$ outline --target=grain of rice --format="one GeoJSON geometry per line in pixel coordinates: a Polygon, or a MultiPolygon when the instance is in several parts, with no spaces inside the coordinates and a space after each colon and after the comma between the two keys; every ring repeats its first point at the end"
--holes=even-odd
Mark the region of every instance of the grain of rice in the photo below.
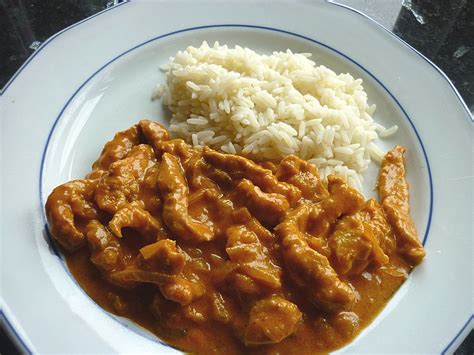
{"type": "Polygon", "coordinates": [[[197,146],[198,144],[198,139],[196,134],[194,132],[192,135],[192,142],[193,146],[197,146]]]}
{"type": "Polygon", "coordinates": [[[303,138],[305,136],[306,130],[306,123],[303,121],[301,121],[299,125],[298,132],[298,136],[299,138],[303,138]]]}
{"type": "Polygon", "coordinates": [[[197,85],[191,81],[187,81],[186,84],[187,87],[192,90],[196,91],[200,91],[202,89],[198,86],[200,85],[197,85]]]}
{"type": "Polygon", "coordinates": [[[394,134],[398,131],[398,126],[396,125],[393,126],[387,129],[385,129],[379,133],[379,136],[383,138],[389,137],[390,136],[394,134]]]}
{"type": "Polygon", "coordinates": [[[231,154],[236,154],[237,152],[237,151],[233,143],[231,142],[229,142],[228,145],[228,152],[231,154]]]}
{"type": "Polygon", "coordinates": [[[201,118],[191,118],[186,121],[190,124],[199,125],[204,125],[208,124],[208,120],[200,117],[201,118]]]}
{"type": "Polygon", "coordinates": [[[336,147],[332,150],[336,153],[344,154],[347,155],[351,155],[353,153],[353,149],[350,148],[352,147],[347,146],[345,147],[336,147]]]}
{"type": "Polygon", "coordinates": [[[370,157],[379,163],[382,161],[384,153],[375,145],[376,144],[370,143],[368,147],[368,150],[370,154],[370,157]]]}
{"type": "Polygon", "coordinates": [[[329,159],[328,161],[327,159],[327,164],[331,166],[335,166],[342,165],[343,163],[343,161],[335,159],[329,159]]]}
{"type": "Polygon", "coordinates": [[[227,137],[223,135],[212,138],[212,139],[209,140],[208,144],[211,145],[215,146],[222,143],[223,142],[227,140],[227,137]]]}

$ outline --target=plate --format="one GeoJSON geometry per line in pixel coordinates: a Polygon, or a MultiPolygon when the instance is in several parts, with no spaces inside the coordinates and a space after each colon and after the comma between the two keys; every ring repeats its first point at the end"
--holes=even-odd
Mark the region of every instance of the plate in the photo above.
{"type": "MultiPolygon", "coordinates": [[[[413,216],[427,251],[427,258],[411,275],[372,324],[340,352],[413,352],[436,353],[453,351],[473,324],[472,281],[472,144],[473,122],[470,113],[452,84],[443,73],[424,57],[375,22],[352,9],[327,2],[268,3],[208,2],[197,7],[185,2],[136,2],[116,6],[65,30],[45,42],[2,90],[0,112],[2,119],[2,183],[1,316],[7,328],[27,352],[141,352],[168,353],[176,351],[162,343],[152,334],[129,321],[105,312],[85,294],[68,272],[63,257],[51,242],[45,226],[44,201],[54,186],[85,174],[107,140],[117,131],[124,129],[145,117],[166,123],[166,112],[151,96],[155,85],[165,79],[158,67],[178,50],[190,45],[199,45],[203,40],[250,47],[262,53],[289,48],[296,52],[311,52],[313,60],[338,72],[348,72],[363,79],[370,103],[377,104],[375,119],[386,126],[396,124],[401,128],[393,138],[379,142],[384,150],[397,143],[407,146],[408,175],[413,216]]],[[[372,165],[365,178],[364,188],[367,196],[372,194],[377,168],[372,165]]]]}

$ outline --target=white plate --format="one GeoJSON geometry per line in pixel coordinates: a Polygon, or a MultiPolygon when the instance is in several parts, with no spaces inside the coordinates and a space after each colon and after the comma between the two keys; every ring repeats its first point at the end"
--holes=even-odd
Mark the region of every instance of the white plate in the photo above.
{"type": "MultiPolygon", "coordinates": [[[[2,91],[0,111],[2,124],[1,273],[2,321],[28,352],[172,352],[171,348],[159,343],[153,335],[128,321],[108,314],[95,304],[74,281],[45,231],[43,201],[55,185],[85,175],[104,143],[117,131],[127,127],[144,117],[163,121],[164,114],[160,105],[149,100],[155,84],[164,78],[157,68],[178,50],[203,41],[245,45],[262,52],[287,49],[313,53],[313,60],[340,72],[347,72],[362,78],[371,103],[377,103],[376,120],[386,125],[399,124],[400,132],[390,140],[381,142],[381,147],[387,148],[396,142],[406,145],[413,215],[427,251],[426,260],[417,268],[379,316],[357,339],[342,350],[349,352],[412,352],[435,353],[452,351],[473,325],[472,264],[472,117],[451,83],[435,66],[379,25],[352,9],[325,2],[247,2],[207,2],[198,7],[189,2],[135,2],[115,7],[67,29],[48,40],[18,72],[2,91]]],[[[377,168],[373,166],[366,177],[365,190],[369,194],[377,168]]]]}

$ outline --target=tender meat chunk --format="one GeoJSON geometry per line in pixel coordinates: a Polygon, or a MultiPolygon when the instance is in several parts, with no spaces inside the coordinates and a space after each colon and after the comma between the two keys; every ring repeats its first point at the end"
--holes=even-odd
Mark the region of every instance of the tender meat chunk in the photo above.
{"type": "Polygon", "coordinates": [[[190,147],[181,139],[175,139],[171,140],[162,142],[157,145],[157,151],[158,149],[157,156],[159,157],[164,153],[168,153],[174,156],[179,159],[183,164],[192,157],[199,153],[195,151],[188,148],[190,147]]]}
{"type": "Polygon", "coordinates": [[[276,177],[280,180],[292,184],[300,189],[304,198],[316,202],[321,200],[328,196],[328,192],[320,179],[319,174],[315,166],[293,155],[291,155],[284,158],[280,163],[276,171],[276,177]]]}
{"type": "Polygon", "coordinates": [[[245,227],[254,233],[258,237],[259,241],[266,245],[268,248],[274,245],[276,241],[274,236],[269,230],[262,226],[256,218],[251,215],[248,209],[244,207],[234,211],[232,215],[233,221],[237,224],[245,225],[245,227]]]}
{"type": "Polygon", "coordinates": [[[160,145],[163,141],[167,141],[170,139],[169,134],[165,127],[156,122],[148,120],[142,120],[138,122],[138,126],[145,138],[149,145],[151,145],[155,151],[155,153],[160,151],[160,145]]]}
{"type": "Polygon", "coordinates": [[[367,239],[370,243],[372,247],[371,258],[372,263],[378,267],[385,264],[389,263],[389,257],[384,251],[381,247],[379,241],[378,237],[374,234],[371,224],[364,220],[363,224],[364,228],[364,232],[362,236],[367,239]]]}
{"type": "Polygon", "coordinates": [[[114,213],[119,209],[128,203],[137,200],[139,191],[139,183],[145,175],[148,169],[152,167],[156,163],[152,148],[148,145],[141,144],[132,148],[127,157],[111,164],[107,173],[100,179],[95,192],[95,200],[97,204],[101,209],[110,213],[114,213]]]}
{"type": "Polygon", "coordinates": [[[265,169],[269,169],[268,170],[272,171],[273,174],[275,174],[277,170],[277,165],[274,163],[270,161],[266,161],[259,164],[265,169]]]}
{"type": "Polygon", "coordinates": [[[341,281],[329,262],[327,257],[312,249],[305,240],[301,238],[297,225],[304,224],[308,214],[305,210],[305,206],[301,206],[289,219],[278,226],[277,232],[282,238],[282,253],[286,266],[286,270],[293,281],[299,286],[307,290],[311,301],[316,304],[325,309],[330,310],[348,307],[354,300],[355,295],[348,285],[341,281]]]}
{"type": "Polygon", "coordinates": [[[425,251],[418,237],[414,222],[410,214],[408,185],[405,178],[405,167],[404,156],[405,148],[401,146],[396,146],[384,156],[382,163],[378,182],[379,192],[384,210],[397,238],[397,247],[400,253],[412,264],[417,264],[421,262],[425,255],[425,251]]]}
{"type": "Polygon", "coordinates": [[[245,330],[244,341],[245,345],[257,345],[278,343],[293,333],[297,327],[302,318],[302,313],[295,304],[279,296],[274,296],[258,301],[252,308],[250,313],[248,325],[245,330]]]}
{"type": "Polygon", "coordinates": [[[369,257],[371,253],[372,247],[370,241],[363,237],[364,229],[361,219],[356,215],[343,217],[336,225],[334,232],[329,238],[329,244],[332,251],[334,262],[333,264],[338,273],[343,275],[352,274],[359,274],[367,267],[370,261],[369,257]]]}
{"type": "Polygon", "coordinates": [[[290,184],[278,181],[271,171],[264,168],[250,160],[240,156],[234,155],[228,155],[217,152],[207,147],[205,147],[203,151],[203,155],[207,162],[216,167],[225,171],[232,177],[246,178],[259,187],[265,192],[270,193],[277,193],[285,196],[290,203],[292,205],[300,199],[301,193],[296,187],[290,184]]]}
{"type": "Polygon", "coordinates": [[[250,211],[255,215],[258,220],[264,224],[271,226],[275,226],[289,210],[289,204],[286,198],[282,195],[275,193],[263,193],[260,188],[247,179],[243,179],[237,186],[237,190],[242,193],[243,198],[250,211]]]}
{"type": "Polygon", "coordinates": [[[168,274],[173,274],[173,275],[181,273],[186,263],[187,255],[177,246],[175,241],[168,239],[164,239],[148,245],[140,249],[141,258],[143,260],[141,264],[147,269],[154,270],[168,274]]]}
{"type": "Polygon", "coordinates": [[[160,285],[160,290],[164,297],[169,300],[173,301],[182,305],[188,305],[205,294],[205,288],[203,284],[198,282],[193,282],[188,280],[184,278],[175,277],[172,282],[164,283],[160,285]]]}
{"type": "Polygon", "coordinates": [[[331,250],[328,243],[328,239],[324,236],[319,236],[315,237],[308,234],[306,237],[307,237],[307,242],[310,247],[321,254],[327,257],[328,258],[330,258],[331,254],[331,250]]]}
{"type": "Polygon", "coordinates": [[[388,255],[392,254],[395,250],[396,246],[396,242],[391,228],[387,221],[386,217],[381,205],[374,199],[369,199],[366,203],[361,213],[363,217],[365,227],[370,229],[372,233],[377,240],[384,254],[388,255]]]}
{"type": "Polygon", "coordinates": [[[203,199],[204,200],[211,205],[216,207],[219,212],[219,214],[222,218],[226,218],[232,215],[234,211],[234,205],[232,201],[224,196],[220,191],[220,190],[212,188],[202,189],[195,192],[189,202],[190,204],[195,201],[199,199],[203,199]]]}
{"type": "Polygon", "coordinates": [[[122,228],[128,227],[133,228],[140,232],[144,236],[151,240],[156,240],[161,229],[160,223],[147,211],[144,208],[144,203],[141,201],[136,201],[125,205],[116,212],[109,223],[109,228],[117,237],[122,238],[122,228]]]}
{"type": "Polygon", "coordinates": [[[334,314],[331,320],[331,323],[337,332],[344,335],[349,336],[355,335],[355,334],[359,328],[360,322],[359,316],[354,312],[343,311],[336,314],[334,314]]]}
{"type": "Polygon", "coordinates": [[[308,232],[314,236],[326,236],[330,227],[340,216],[353,214],[357,212],[363,207],[364,199],[362,195],[356,190],[347,185],[343,178],[332,175],[331,174],[328,178],[328,189],[330,195],[318,204],[319,208],[312,209],[310,218],[310,222],[308,226],[308,232]]]}
{"type": "Polygon", "coordinates": [[[93,164],[93,170],[108,170],[111,164],[126,157],[131,150],[134,146],[140,144],[139,137],[139,132],[137,126],[133,126],[126,130],[116,133],[113,139],[105,144],[105,145],[98,160],[93,164]]]}
{"type": "Polygon", "coordinates": [[[160,272],[145,270],[138,267],[135,263],[132,263],[122,270],[111,273],[109,279],[115,283],[121,286],[132,287],[136,286],[141,283],[150,283],[160,285],[162,284],[174,282],[177,277],[178,276],[170,275],[160,272]]]}
{"type": "Polygon", "coordinates": [[[89,219],[93,219],[97,218],[97,211],[93,201],[95,187],[97,184],[97,180],[89,180],[74,180],[66,183],[55,188],[49,196],[46,203],[45,209],[52,235],[62,247],[69,251],[73,251],[83,246],[86,239],[84,234],[76,225],[75,218],[89,219]]]}
{"type": "Polygon", "coordinates": [[[211,295],[211,315],[213,319],[223,323],[228,323],[232,320],[232,316],[235,310],[230,309],[229,305],[225,300],[221,293],[217,292],[213,292],[211,295]]]}
{"type": "Polygon", "coordinates": [[[163,219],[169,229],[178,236],[185,240],[191,240],[197,242],[209,241],[214,238],[214,234],[210,226],[194,219],[189,216],[188,209],[188,198],[189,190],[179,162],[177,158],[168,153],[163,153],[160,171],[158,178],[158,185],[164,200],[163,213],[163,219]]]}
{"type": "Polygon", "coordinates": [[[184,317],[185,318],[195,323],[203,324],[204,323],[208,320],[207,307],[206,308],[203,304],[195,303],[186,306],[181,309],[181,313],[184,317]]]}
{"type": "Polygon", "coordinates": [[[220,190],[215,188],[215,185],[207,185],[207,186],[196,190],[189,195],[189,204],[188,211],[190,216],[195,219],[210,226],[215,239],[223,237],[228,227],[233,224],[232,217],[234,210],[234,204],[231,200],[224,196],[220,190]]]}
{"type": "Polygon", "coordinates": [[[260,243],[255,233],[249,230],[245,226],[239,225],[231,227],[227,230],[227,238],[226,251],[232,263],[236,266],[233,270],[231,277],[234,282],[234,286],[240,291],[246,293],[262,293],[281,288],[280,274],[280,270],[277,266],[272,264],[269,258],[268,252],[264,246],[260,243]]]}
{"type": "Polygon", "coordinates": [[[388,262],[388,258],[381,250],[378,244],[378,240],[374,238],[371,231],[367,229],[362,220],[361,213],[349,216],[345,216],[337,222],[334,232],[329,239],[329,245],[332,251],[335,268],[339,274],[346,275],[350,275],[359,274],[363,272],[372,261],[380,265],[388,262]]]}
{"type": "Polygon", "coordinates": [[[206,171],[209,167],[209,166],[200,154],[194,154],[187,159],[184,164],[182,164],[186,173],[185,173],[190,189],[195,190],[202,190],[219,191],[218,185],[211,179],[206,176],[206,171]]]}
{"type": "Polygon", "coordinates": [[[97,220],[91,220],[86,227],[86,233],[87,239],[91,252],[90,260],[100,269],[105,272],[110,272],[118,270],[124,266],[123,253],[121,245],[114,235],[103,225],[97,220]]]}
{"type": "Polygon", "coordinates": [[[325,234],[340,215],[356,213],[363,206],[363,197],[357,192],[346,185],[343,180],[329,176],[328,181],[330,196],[316,204],[303,204],[288,214],[284,221],[275,228],[275,232],[281,238],[283,259],[290,276],[295,283],[308,291],[312,302],[327,310],[340,309],[348,306],[354,301],[355,295],[349,286],[342,281],[329,263],[328,258],[310,247],[306,240],[306,232],[315,235],[325,234]]]}
{"type": "Polygon", "coordinates": [[[218,186],[222,187],[227,190],[234,188],[234,182],[228,173],[216,168],[209,165],[207,166],[206,167],[206,175],[215,182],[218,186]]]}
{"type": "Polygon", "coordinates": [[[139,199],[144,202],[145,209],[154,215],[159,214],[162,205],[160,196],[159,191],[157,179],[159,172],[159,164],[157,164],[148,169],[143,179],[139,185],[139,199]]]}
{"type": "Polygon", "coordinates": [[[120,286],[133,287],[140,283],[150,283],[158,285],[162,294],[165,298],[180,304],[183,305],[187,305],[203,295],[205,292],[205,287],[203,283],[196,280],[191,281],[181,275],[170,275],[165,273],[143,270],[136,267],[136,265],[131,265],[123,270],[111,273],[109,277],[110,280],[120,286]]]}

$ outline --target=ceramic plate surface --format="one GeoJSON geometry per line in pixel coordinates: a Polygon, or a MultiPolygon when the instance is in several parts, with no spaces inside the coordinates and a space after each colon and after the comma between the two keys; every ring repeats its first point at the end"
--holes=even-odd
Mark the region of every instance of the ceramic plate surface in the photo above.
{"type": "MultiPolygon", "coordinates": [[[[165,78],[158,68],[180,49],[206,42],[246,46],[263,53],[290,48],[294,51],[312,53],[312,59],[338,72],[346,72],[363,79],[370,103],[377,104],[375,119],[387,127],[396,124],[400,127],[398,134],[378,144],[385,150],[398,143],[406,146],[412,214],[427,251],[427,258],[411,275],[372,324],[340,352],[418,352],[429,353],[452,352],[473,325],[472,264],[472,144],[473,124],[472,117],[449,80],[431,63],[379,25],[354,10],[327,2],[207,2],[198,7],[189,2],[137,2],[116,6],[63,31],[44,43],[3,89],[0,96],[1,134],[1,239],[1,320],[26,351],[46,353],[55,352],[144,352],[167,353],[175,351],[160,342],[154,335],[125,319],[108,314],[94,303],[71,277],[60,254],[51,242],[45,228],[44,203],[52,188],[70,179],[83,177],[107,140],[116,132],[132,125],[142,118],[149,118],[167,124],[168,116],[159,103],[151,100],[152,89],[165,78]]],[[[371,196],[378,168],[374,164],[365,175],[365,195],[371,196]]]]}

